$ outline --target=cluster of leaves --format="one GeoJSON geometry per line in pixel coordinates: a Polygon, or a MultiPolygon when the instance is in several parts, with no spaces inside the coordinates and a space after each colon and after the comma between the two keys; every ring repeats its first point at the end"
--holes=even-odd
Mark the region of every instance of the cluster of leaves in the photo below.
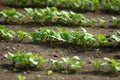
{"type": "Polygon", "coordinates": [[[15,32],[6,28],[5,26],[0,25],[0,40],[8,40],[13,38],[15,34],[15,32]]]}
{"type": "Polygon", "coordinates": [[[6,0],[5,2],[9,4],[10,4],[14,5],[19,3],[20,5],[24,6],[31,5],[35,5],[39,6],[42,5],[51,6],[55,6],[62,7],[60,6],[67,7],[78,8],[84,10],[92,10],[92,11],[100,9],[112,10],[116,11],[115,10],[119,11],[120,9],[120,1],[118,0],[28,0],[30,1],[26,0],[6,0]]]}
{"type": "MultiPolygon", "coordinates": [[[[104,25],[106,21],[104,19],[100,18],[98,20],[93,18],[89,19],[85,18],[82,14],[71,12],[73,11],[67,11],[61,10],[63,11],[58,11],[57,8],[53,7],[49,8],[48,7],[44,9],[39,9],[25,8],[26,14],[23,14],[19,12],[14,9],[8,10],[4,10],[0,11],[0,19],[1,17],[0,21],[5,22],[15,22],[19,24],[19,23],[26,22],[24,23],[29,22],[36,22],[42,24],[52,24],[67,25],[76,25],[89,26],[93,27],[96,26],[97,23],[100,27],[104,27],[104,25]]],[[[112,22],[114,26],[119,27],[120,25],[120,19],[115,18],[117,17],[112,17],[112,22]]]]}
{"type": "Polygon", "coordinates": [[[111,10],[115,11],[119,11],[120,9],[120,0],[102,0],[103,8],[105,8],[107,10],[111,11],[111,10]]]}
{"type": "Polygon", "coordinates": [[[19,21],[25,16],[14,9],[10,9],[10,10],[5,9],[5,10],[0,11],[0,18],[2,18],[5,22],[9,22],[14,20],[19,21]]]}
{"type": "Polygon", "coordinates": [[[112,37],[120,46],[120,32],[118,31],[116,32],[112,35],[112,37]]]}
{"type": "Polygon", "coordinates": [[[119,71],[120,71],[120,60],[116,59],[112,59],[104,57],[104,61],[100,60],[97,60],[94,62],[93,63],[94,66],[96,71],[99,71],[101,67],[107,66],[107,67],[111,68],[112,72],[116,72],[115,73],[119,71]]]}
{"type": "Polygon", "coordinates": [[[32,32],[30,33],[30,37],[34,42],[38,42],[39,44],[39,42],[48,41],[52,42],[53,41],[65,42],[70,43],[80,44],[84,46],[88,46],[86,45],[93,46],[98,46],[106,44],[109,42],[109,39],[107,38],[102,34],[100,34],[96,35],[96,36],[89,33],[83,28],[82,27],[83,32],[84,33],[82,33],[75,31],[70,31],[72,32],[65,30],[61,29],[63,28],[58,28],[58,32],[56,32],[56,31],[45,28],[41,28],[41,29],[34,32],[32,32]]]}
{"type": "Polygon", "coordinates": [[[112,17],[113,26],[114,24],[116,28],[117,26],[117,28],[120,27],[120,19],[116,18],[117,17],[112,17]]]}
{"type": "Polygon", "coordinates": [[[81,14],[75,13],[71,11],[67,12],[68,11],[60,11],[60,12],[54,7],[48,8],[48,7],[44,9],[39,9],[25,8],[25,9],[29,15],[28,16],[28,17],[31,16],[30,20],[31,18],[34,22],[49,23],[56,23],[69,24],[67,25],[74,24],[74,25],[77,24],[75,25],[79,24],[83,24],[87,23],[87,21],[85,17],[81,14]]]}
{"type": "Polygon", "coordinates": [[[21,30],[18,30],[16,33],[15,37],[14,35],[14,40],[18,42],[22,42],[28,35],[29,34],[21,30]]]}
{"type": "Polygon", "coordinates": [[[38,30],[28,33],[21,30],[15,31],[17,32],[7,29],[7,27],[0,25],[0,40],[13,40],[18,42],[22,42],[25,38],[29,38],[29,39],[33,40],[33,42],[37,43],[49,41],[47,42],[54,42],[67,43],[71,43],[78,44],[84,46],[102,46],[107,45],[110,41],[115,40],[118,44],[119,46],[120,44],[120,32],[118,31],[113,33],[110,38],[109,38],[102,34],[98,34],[94,35],[89,33],[83,28],[82,27],[83,32],[82,33],[77,31],[71,31],[65,30],[61,28],[57,28],[58,31],[51,30],[47,28],[41,28],[38,30]]]}
{"type": "MultiPolygon", "coordinates": [[[[12,65],[16,67],[16,65],[19,66],[23,67],[27,67],[27,68],[31,66],[38,68],[39,69],[44,67],[42,66],[44,66],[47,61],[48,63],[48,59],[43,59],[43,57],[42,56],[38,56],[37,54],[37,56],[32,54],[33,53],[23,53],[19,51],[17,52],[13,53],[15,54],[9,53],[4,55],[5,59],[6,57],[11,63],[12,61],[12,65]]],[[[58,60],[51,59],[51,62],[55,68],[55,71],[56,69],[59,73],[60,72],[63,70],[67,70],[65,71],[70,70],[74,70],[74,71],[81,67],[86,63],[81,61],[80,60],[78,56],[74,56],[73,58],[67,58],[69,57],[65,58],[60,58],[62,59],[58,60]]]]}
{"type": "Polygon", "coordinates": [[[26,76],[20,75],[18,75],[18,80],[26,80],[27,79],[26,76]]]}
{"type": "MultiPolygon", "coordinates": [[[[27,68],[31,66],[35,67],[39,69],[43,68],[43,66],[44,66],[47,61],[48,63],[48,59],[43,59],[43,57],[42,56],[38,56],[37,54],[37,56],[32,54],[33,53],[23,53],[19,51],[17,52],[13,53],[15,54],[9,53],[4,55],[5,59],[6,57],[11,63],[12,61],[12,66],[13,64],[16,68],[16,64],[18,66],[27,67],[27,68]]],[[[51,59],[52,67],[54,66],[54,68],[57,72],[64,73],[69,73],[70,70],[76,71],[77,70],[82,67],[82,66],[86,64],[86,62],[82,61],[81,62],[78,56],[73,56],[72,58],[68,58],[67,56],[67,58],[63,57],[62,58],[57,60],[51,59]]],[[[112,59],[104,57],[104,60],[97,60],[92,63],[92,64],[95,68],[95,71],[100,71],[101,67],[106,67],[106,66],[110,68],[112,71],[112,72],[116,72],[115,73],[120,71],[120,60],[118,59],[112,59]]]]}
{"type": "Polygon", "coordinates": [[[23,20],[28,21],[38,22],[45,23],[55,23],[62,24],[60,23],[70,25],[70,24],[77,25],[83,24],[87,24],[87,19],[81,14],[75,13],[71,11],[67,12],[69,11],[60,11],[60,12],[54,7],[50,7],[52,8],[39,9],[25,8],[25,11],[29,14],[23,15],[25,14],[20,13],[14,9],[8,10],[4,10],[0,11],[0,16],[2,21],[8,22],[21,21],[25,21],[23,20]]]}
{"type": "Polygon", "coordinates": [[[13,40],[14,40],[18,42],[22,42],[28,35],[27,33],[21,30],[16,31],[16,32],[9,29],[5,26],[1,25],[0,26],[0,40],[10,40],[8,39],[13,40]]]}
{"type": "Polygon", "coordinates": [[[69,57],[65,58],[63,57],[59,60],[57,60],[51,59],[52,63],[54,66],[56,71],[61,72],[69,72],[66,70],[76,70],[81,67],[86,63],[81,61],[80,60],[78,56],[74,56],[73,58],[67,58],[69,57]],[[66,71],[63,71],[64,70],[66,71]]]}
{"type": "Polygon", "coordinates": [[[9,53],[4,55],[4,57],[8,59],[10,61],[11,61],[14,66],[16,65],[24,67],[28,67],[33,66],[38,68],[42,68],[45,62],[46,64],[47,60],[48,59],[43,59],[43,57],[41,56],[36,56],[31,53],[23,53],[19,51],[17,52],[13,53],[15,54],[9,53]]]}

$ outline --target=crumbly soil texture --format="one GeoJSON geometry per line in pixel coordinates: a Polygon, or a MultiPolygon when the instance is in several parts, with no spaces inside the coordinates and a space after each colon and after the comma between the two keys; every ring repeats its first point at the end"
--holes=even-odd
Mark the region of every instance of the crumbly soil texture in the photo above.
{"type": "MultiPolygon", "coordinates": [[[[27,79],[25,80],[119,80],[120,78],[120,73],[113,74],[108,68],[105,68],[98,72],[95,71],[93,66],[92,66],[91,62],[96,60],[97,59],[103,59],[103,57],[114,58],[120,59],[120,47],[117,46],[113,44],[113,46],[103,47],[96,48],[84,47],[78,45],[72,44],[65,44],[57,45],[53,43],[49,43],[49,42],[37,44],[33,44],[28,40],[24,40],[23,42],[19,43],[18,43],[11,41],[0,41],[0,80],[18,80],[18,75],[21,75],[26,76],[27,79]],[[44,58],[49,59],[59,59],[62,57],[67,57],[80,56],[78,57],[82,60],[80,61],[85,61],[87,64],[81,68],[76,71],[75,73],[69,74],[64,74],[57,72],[53,70],[53,73],[50,75],[47,74],[47,72],[51,65],[47,64],[45,68],[46,69],[37,70],[33,70],[35,69],[31,68],[28,70],[27,70],[24,68],[22,68],[14,69],[10,62],[4,58],[4,54],[8,53],[9,52],[13,53],[17,51],[28,52],[33,52],[31,53],[42,55],[44,58]]],[[[120,29],[112,28],[108,28],[90,27],[85,27],[85,28],[89,33],[96,34],[101,33],[106,35],[110,35],[114,33],[115,31],[119,31],[120,29]]],[[[38,25],[32,24],[34,25],[7,25],[6,23],[6,27],[10,29],[15,31],[18,30],[22,30],[28,32],[30,32],[45,26],[38,25]]],[[[105,20],[110,20],[112,15],[113,16],[120,18],[120,15],[118,14],[112,14],[106,13],[108,14],[103,13],[91,12],[85,12],[83,13],[82,13],[85,17],[90,18],[95,17],[96,19],[102,17],[104,17],[105,20]]],[[[61,26],[63,28],[67,30],[72,30],[81,31],[81,26],[76,27],[72,26],[71,27],[61,26]]],[[[10,9],[10,7],[5,6],[1,4],[0,5],[0,10],[6,9],[10,9]]],[[[56,28],[56,26],[46,26],[44,27],[55,30],[56,28]]],[[[17,9],[22,12],[24,10],[21,8],[17,9]]]]}

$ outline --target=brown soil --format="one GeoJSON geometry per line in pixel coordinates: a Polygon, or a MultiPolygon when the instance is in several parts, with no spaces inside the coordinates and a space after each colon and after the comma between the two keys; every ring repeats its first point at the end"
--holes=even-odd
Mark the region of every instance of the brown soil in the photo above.
{"type": "MultiPolygon", "coordinates": [[[[95,68],[91,65],[91,61],[93,61],[97,59],[103,59],[103,57],[114,58],[119,58],[120,60],[120,51],[118,46],[114,46],[98,48],[80,47],[82,46],[72,44],[56,45],[48,43],[34,44],[28,43],[30,42],[26,40],[21,43],[18,43],[10,41],[7,42],[3,41],[0,42],[0,80],[18,80],[18,75],[22,75],[26,76],[27,80],[119,80],[120,78],[120,73],[114,74],[111,73],[108,68],[103,69],[99,72],[95,72],[94,69],[95,68]],[[21,68],[17,71],[15,71],[13,70],[11,65],[10,64],[3,56],[5,54],[9,52],[14,52],[19,50],[25,52],[32,52],[35,54],[39,54],[48,59],[52,58],[54,59],[58,59],[62,57],[66,57],[79,56],[82,61],[86,61],[87,64],[78,70],[77,71],[76,73],[72,74],[63,74],[56,72],[53,71],[53,74],[49,75],[47,75],[47,71],[45,69],[41,70],[36,70],[30,69],[29,73],[26,73],[26,70],[22,68],[21,68]],[[100,50],[97,50],[98,49],[100,50]]],[[[101,33],[106,35],[110,35],[114,32],[120,30],[120,29],[107,28],[95,28],[89,27],[84,29],[93,34],[96,34],[101,33]]],[[[24,31],[29,32],[33,31],[43,26],[27,25],[5,25],[10,29],[15,31],[19,29],[20,29],[24,31]]],[[[91,18],[89,17],[93,16],[96,18],[103,17],[107,20],[111,20],[111,16],[115,16],[120,17],[120,15],[113,15],[115,14],[109,15],[111,14],[94,13],[86,12],[88,13],[83,13],[86,17],[91,18]]],[[[72,30],[81,31],[81,27],[69,27],[63,26],[62,28],[69,30],[72,30]]],[[[48,28],[56,30],[55,26],[48,26],[48,28]]],[[[2,9],[9,8],[1,5],[0,5],[0,10],[2,9]]],[[[49,63],[47,67],[46,65],[46,68],[50,68],[50,67],[49,63]]],[[[22,11],[21,9],[18,10],[22,11]]]]}

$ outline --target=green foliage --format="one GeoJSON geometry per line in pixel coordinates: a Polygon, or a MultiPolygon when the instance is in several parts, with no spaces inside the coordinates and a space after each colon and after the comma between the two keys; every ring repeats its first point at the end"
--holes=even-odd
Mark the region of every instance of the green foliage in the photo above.
{"type": "Polygon", "coordinates": [[[118,31],[116,32],[112,35],[112,37],[120,46],[120,32],[118,31]]]}
{"type": "Polygon", "coordinates": [[[29,66],[36,65],[39,63],[37,62],[36,62],[35,58],[36,60],[36,56],[35,56],[31,53],[23,53],[19,51],[17,52],[13,53],[15,54],[10,53],[6,54],[5,57],[6,58],[12,62],[13,64],[17,64],[25,67],[29,66]]]}
{"type": "Polygon", "coordinates": [[[74,70],[75,70],[81,67],[86,63],[78,60],[80,60],[79,57],[75,56],[72,58],[67,58],[69,57],[65,58],[63,57],[59,60],[55,60],[51,59],[52,63],[55,67],[55,69],[59,72],[60,72],[64,69],[67,70],[71,70],[69,69],[74,70]],[[64,67],[63,68],[63,66],[64,66],[64,67]],[[66,68],[65,69],[65,67],[66,67],[66,68]]]}
{"type": "Polygon", "coordinates": [[[103,27],[106,21],[102,19],[97,20],[99,21],[100,28],[101,27],[103,27]]]}
{"type": "Polygon", "coordinates": [[[50,75],[54,72],[52,70],[48,70],[47,73],[49,75],[50,75]]]}
{"type": "Polygon", "coordinates": [[[117,17],[112,17],[113,25],[114,23],[115,27],[119,27],[120,25],[120,19],[115,18],[117,17]]]}
{"type": "Polygon", "coordinates": [[[26,77],[22,75],[18,75],[18,80],[26,80],[26,77]]]}
{"type": "Polygon", "coordinates": [[[31,53],[23,53],[19,51],[17,52],[13,53],[15,54],[9,53],[4,55],[4,57],[11,61],[14,66],[15,64],[21,66],[25,67],[34,66],[37,68],[39,68],[39,69],[43,67],[43,66],[47,61],[47,59],[44,60],[42,57],[43,56],[36,56],[31,53]]]}
{"type": "Polygon", "coordinates": [[[4,26],[0,25],[0,40],[5,40],[12,39],[14,37],[15,33],[14,31],[8,29],[4,26]]]}
{"type": "Polygon", "coordinates": [[[63,62],[64,61],[58,60],[51,59],[52,63],[55,67],[55,69],[59,72],[60,72],[62,68],[61,67],[61,66],[63,62]]]}
{"type": "MultiPolygon", "coordinates": [[[[23,53],[19,51],[17,52],[13,53],[15,54],[9,53],[4,55],[5,59],[6,57],[13,65],[17,64],[16,65],[24,67],[28,67],[27,68],[31,66],[35,67],[39,69],[42,69],[45,63],[49,61],[47,59],[43,59],[43,57],[42,56],[34,55],[31,53],[23,53]]],[[[66,57],[68,58],[63,57],[57,60],[51,59],[52,67],[54,67],[53,70],[55,67],[55,70],[61,73],[69,73],[69,70],[71,70],[75,71],[80,68],[87,63],[83,62],[85,61],[80,61],[79,57],[77,56],[73,56],[72,58],[66,57]]],[[[115,73],[120,71],[120,60],[118,59],[112,59],[104,57],[104,58],[103,62],[102,60],[96,60],[92,63],[95,68],[96,71],[99,71],[101,67],[107,67],[111,68],[112,72],[116,72],[115,73]]],[[[50,69],[48,72],[48,76],[50,74],[52,74],[52,72],[50,69]]],[[[19,76],[19,79],[22,79],[22,76],[19,76]]]]}
{"type": "Polygon", "coordinates": [[[41,69],[42,67],[43,69],[43,65],[47,62],[49,61],[47,59],[43,59],[43,57],[42,56],[38,56],[37,59],[38,65],[37,63],[37,68],[41,69]]]}
{"type": "Polygon", "coordinates": [[[70,42],[83,45],[86,46],[86,45],[95,46],[101,46],[107,44],[109,41],[110,40],[103,35],[104,34],[99,34],[96,36],[93,35],[89,33],[83,28],[82,27],[83,33],[80,33],[76,31],[70,32],[66,30],[64,30],[60,28],[58,28],[58,32],[56,32],[52,30],[50,30],[46,28],[41,28],[40,30],[33,32],[32,32],[30,36],[31,36],[31,38],[34,42],[38,41],[36,42],[40,42],[44,40],[45,41],[56,41],[56,40],[69,43],[70,42]]]}
{"type": "Polygon", "coordinates": [[[74,25],[79,25],[83,23],[84,25],[86,22],[86,21],[84,17],[83,16],[83,15],[75,13],[71,11],[70,12],[64,11],[57,12],[59,11],[54,7],[48,8],[48,7],[44,9],[39,9],[25,8],[25,9],[29,15],[28,16],[30,15],[32,20],[36,22],[47,23],[61,23],[71,25],[71,24],[74,25]]]}
{"type": "Polygon", "coordinates": [[[43,5],[51,6],[55,6],[62,7],[60,6],[67,7],[69,8],[70,7],[77,9],[84,10],[89,10],[94,11],[99,9],[104,10],[102,9],[106,10],[119,11],[120,9],[120,1],[118,0],[28,0],[30,1],[26,0],[6,0],[5,2],[8,4],[15,5],[13,4],[18,4],[16,3],[23,5],[21,6],[32,5],[40,6],[43,5]]]}
{"type": "Polygon", "coordinates": [[[77,31],[72,32],[66,31],[68,30],[64,30],[61,28],[57,28],[58,30],[58,32],[56,32],[52,30],[45,28],[41,28],[41,29],[34,32],[31,32],[30,35],[30,39],[31,39],[35,42],[50,41],[57,41],[71,43],[69,42],[79,44],[86,46],[89,45],[94,46],[96,45],[93,45],[95,42],[96,41],[95,36],[89,33],[83,28],[82,27],[83,33],[75,32],[77,31]]]}
{"type": "Polygon", "coordinates": [[[56,36],[58,36],[56,32],[53,30],[52,30],[45,28],[41,28],[41,29],[34,32],[31,32],[30,35],[30,39],[31,39],[35,42],[49,41],[51,41],[60,40],[60,41],[64,39],[61,38],[56,36]]]}
{"type": "Polygon", "coordinates": [[[78,56],[74,56],[73,58],[62,58],[62,60],[67,67],[68,68],[75,70],[78,68],[82,67],[82,66],[86,63],[78,60],[80,60],[78,56]]]}
{"type": "Polygon", "coordinates": [[[79,36],[80,38],[80,33],[76,31],[72,31],[70,34],[70,36],[72,39],[71,43],[72,42],[76,44],[80,43],[80,39],[79,36]]]}
{"type": "Polygon", "coordinates": [[[21,30],[18,30],[16,33],[15,40],[19,42],[21,42],[29,35],[27,33],[21,30]]]}
{"type": "Polygon", "coordinates": [[[93,4],[91,9],[94,11],[95,10],[100,9],[101,5],[100,7],[100,0],[92,0],[93,3],[91,4],[93,4]]]}
{"type": "Polygon", "coordinates": [[[96,71],[99,71],[101,66],[102,66],[103,62],[100,60],[95,60],[97,61],[93,62],[93,64],[95,68],[96,71]]]}
{"type": "Polygon", "coordinates": [[[91,27],[94,27],[96,22],[97,21],[93,18],[89,20],[88,20],[90,24],[91,27]]]}
{"type": "MultiPolygon", "coordinates": [[[[0,15],[1,19],[2,20],[6,22],[13,22],[17,21],[24,22],[22,21],[30,22],[34,22],[42,24],[42,25],[47,24],[52,24],[67,25],[82,25],[86,26],[88,25],[92,27],[96,26],[97,20],[93,18],[89,19],[85,18],[82,14],[78,13],[75,13],[71,11],[67,11],[63,10],[62,11],[58,11],[57,8],[53,7],[48,7],[43,9],[39,8],[40,9],[34,8],[36,9],[29,8],[25,8],[25,11],[28,13],[24,14],[23,14],[19,12],[14,9],[11,9],[7,10],[7,9],[0,11],[0,15]]],[[[112,17],[113,26],[114,25],[116,26],[114,27],[119,27],[120,25],[120,20],[115,17],[112,17]]],[[[103,27],[106,21],[102,19],[99,19],[98,22],[100,27],[103,27]]]]}
{"type": "Polygon", "coordinates": [[[96,36],[98,43],[99,44],[97,45],[102,46],[108,43],[109,41],[108,37],[107,39],[103,34],[99,34],[96,36]]]}
{"type": "Polygon", "coordinates": [[[115,11],[116,11],[120,10],[120,1],[118,0],[103,0],[102,4],[103,2],[103,7],[107,10],[112,11],[110,10],[115,11]]]}
{"type": "Polygon", "coordinates": [[[25,17],[23,16],[24,15],[18,12],[14,9],[10,9],[10,10],[5,9],[5,10],[0,11],[0,17],[4,17],[6,19],[3,21],[8,22],[13,21],[13,19],[21,20],[21,18],[25,17]]]}
{"type": "Polygon", "coordinates": [[[101,34],[94,35],[89,33],[83,28],[82,27],[83,32],[81,33],[77,31],[71,31],[65,30],[61,28],[57,28],[57,31],[51,30],[47,28],[41,28],[38,30],[28,33],[21,30],[19,30],[16,32],[13,31],[8,29],[4,26],[1,25],[0,28],[0,39],[3,40],[13,40],[13,39],[18,42],[21,42],[26,38],[33,40],[33,42],[37,43],[49,41],[47,42],[59,42],[59,44],[62,43],[72,43],[79,44],[83,46],[102,46],[107,45],[113,38],[119,45],[120,43],[120,38],[119,40],[120,33],[119,31],[112,34],[113,35],[109,38],[108,39],[105,35],[101,34]]]}
{"type": "Polygon", "coordinates": [[[120,60],[112,59],[111,59],[104,57],[105,62],[104,65],[109,66],[111,68],[113,72],[117,72],[120,71],[120,60]]]}
{"type": "Polygon", "coordinates": [[[58,29],[58,33],[57,34],[58,38],[64,41],[65,42],[69,42],[70,36],[69,35],[69,31],[65,30],[64,30],[61,28],[56,28],[58,29]]]}
{"type": "Polygon", "coordinates": [[[80,37],[80,44],[84,45],[84,46],[88,45],[91,46],[95,46],[96,39],[94,35],[87,32],[87,30],[86,30],[83,28],[82,27],[83,33],[81,33],[79,39],[80,37]]]}

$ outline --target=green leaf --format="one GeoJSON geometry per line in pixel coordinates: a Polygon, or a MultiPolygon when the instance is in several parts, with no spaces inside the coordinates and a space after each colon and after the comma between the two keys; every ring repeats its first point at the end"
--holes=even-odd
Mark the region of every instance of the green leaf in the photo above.
{"type": "Polygon", "coordinates": [[[103,45],[107,43],[108,43],[108,39],[102,34],[98,34],[97,37],[99,45],[103,45]]]}
{"type": "Polygon", "coordinates": [[[79,60],[81,59],[77,56],[73,56],[73,59],[79,60]]]}
{"type": "Polygon", "coordinates": [[[21,75],[18,75],[18,80],[26,80],[26,77],[21,75]]]}
{"type": "Polygon", "coordinates": [[[112,36],[113,39],[119,44],[120,44],[120,32],[118,31],[119,32],[115,32],[112,36]]]}
{"type": "Polygon", "coordinates": [[[49,75],[50,75],[54,72],[52,70],[48,70],[47,73],[49,75]]]}
{"type": "Polygon", "coordinates": [[[29,59],[34,65],[38,65],[38,61],[37,63],[33,58],[29,58],[29,59]]]}
{"type": "Polygon", "coordinates": [[[100,60],[98,60],[93,63],[97,71],[99,70],[102,65],[102,61],[100,60]]]}
{"type": "Polygon", "coordinates": [[[30,13],[28,14],[33,14],[33,9],[31,8],[24,8],[26,12],[30,13]]]}

